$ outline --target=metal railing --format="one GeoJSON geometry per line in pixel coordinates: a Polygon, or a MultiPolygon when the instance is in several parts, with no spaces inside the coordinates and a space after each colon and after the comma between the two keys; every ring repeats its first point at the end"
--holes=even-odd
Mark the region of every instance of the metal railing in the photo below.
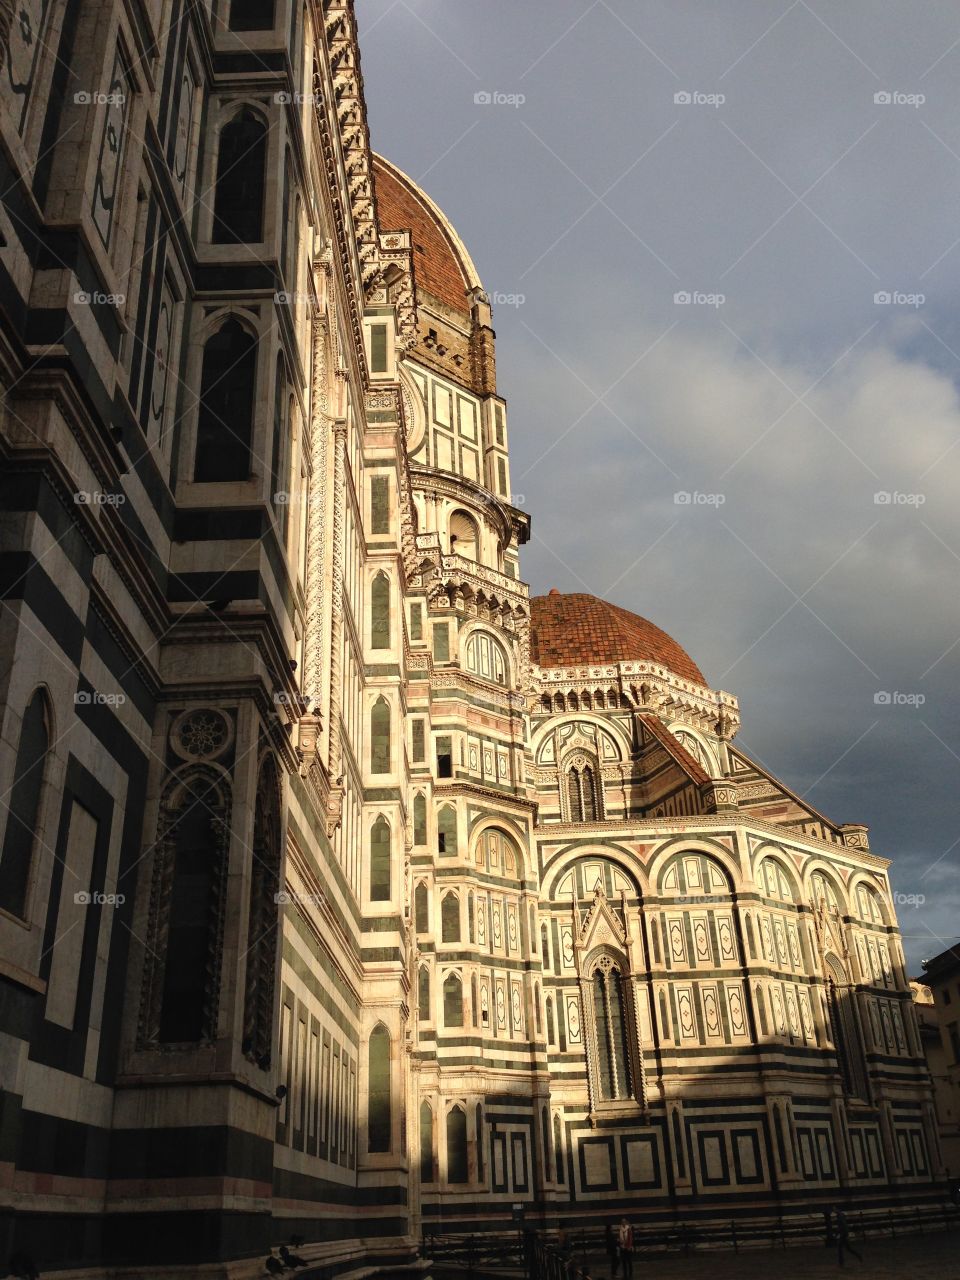
{"type": "MultiPolygon", "coordinates": [[[[488,1275],[524,1275],[530,1280],[602,1280],[610,1269],[605,1228],[571,1228],[554,1231],[532,1230],[528,1225],[517,1230],[463,1234],[424,1233],[422,1254],[441,1271],[448,1268],[472,1277],[488,1275]]],[[[640,1266],[645,1255],[654,1252],[684,1254],[714,1250],[738,1252],[748,1249],[783,1249],[803,1245],[823,1245],[835,1241],[824,1211],[749,1218],[697,1220],[677,1220],[671,1223],[634,1223],[635,1257],[640,1266]]],[[[946,1200],[891,1212],[887,1209],[845,1210],[849,1233],[852,1240],[914,1236],[960,1229],[960,1208],[946,1200]]]]}

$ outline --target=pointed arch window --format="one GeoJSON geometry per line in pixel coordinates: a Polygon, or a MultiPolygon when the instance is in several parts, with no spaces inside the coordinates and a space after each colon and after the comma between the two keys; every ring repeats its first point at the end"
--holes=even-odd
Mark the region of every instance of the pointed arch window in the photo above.
{"type": "Polygon", "coordinates": [[[415,927],[417,933],[424,934],[428,933],[430,924],[429,917],[429,893],[426,883],[421,881],[417,885],[414,892],[414,905],[415,927]]]}
{"type": "Polygon", "coordinates": [[[852,1096],[869,1101],[870,1096],[863,1042],[854,1002],[854,990],[847,982],[844,974],[837,963],[830,961],[826,989],[826,1002],[830,1031],[834,1046],[844,1092],[852,1096]]]}
{"type": "Polygon", "coordinates": [[[381,813],[373,824],[370,839],[370,900],[376,902],[389,901],[391,896],[391,836],[389,823],[381,813]]]}
{"type": "Polygon", "coordinates": [[[243,108],[221,129],[214,202],[213,244],[259,243],[263,241],[263,219],[267,128],[261,117],[250,108],[243,108]]]}
{"type": "Polygon", "coordinates": [[[427,813],[426,798],[422,792],[417,792],[414,798],[413,814],[414,820],[414,845],[423,845],[427,844],[427,813]]]}
{"type": "Polygon", "coordinates": [[[279,777],[274,760],[269,756],[262,765],[256,796],[246,963],[243,1052],[265,1071],[271,1064],[278,919],[277,897],[280,880],[282,849],[282,827],[279,777]]]}
{"type": "Polygon", "coordinates": [[[373,580],[371,587],[371,648],[377,650],[388,649],[390,645],[390,583],[385,573],[379,572],[373,580]]]}
{"type": "Polygon", "coordinates": [[[391,765],[391,719],[390,708],[385,698],[380,696],[372,708],[370,720],[371,736],[371,772],[375,774],[389,773],[391,765]]]}
{"type": "Polygon", "coordinates": [[[485,1182],[484,1139],[483,1110],[482,1105],[478,1103],[475,1110],[476,1143],[477,1165],[477,1178],[480,1183],[485,1182]]]}
{"type": "Polygon", "coordinates": [[[576,757],[566,770],[565,785],[567,812],[567,820],[576,823],[587,823],[602,820],[603,816],[599,784],[599,772],[595,763],[582,757],[576,757]]]}
{"type": "Polygon", "coordinates": [[[255,397],[257,339],[235,318],[230,318],[206,342],[203,355],[193,479],[197,482],[216,482],[246,480],[250,476],[253,417],[255,397]]]}
{"type": "Polygon", "coordinates": [[[449,892],[443,897],[441,905],[441,941],[446,942],[459,942],[461,937],[460,918],[460,901],[457,892],[449,892]]]}
{"type": "Polygon", "coordinates": [[[33,694],[23,715],[12,784],[7,805],[7,820],[0,862],[0,907],[20,918],[24,918],[40,812],[46,762],[50,739],[50,719],[45,694],[39,687],[33,694]]]}
{"type": "Polygon", "coordinates": [[[624,977],[620,965],[609,956],[603,955],[590,970],[588,992],[591,1011],[595,1096],[598,1101],[605,1102],[624,1100],[634,1096],[628,1033],[629,1020],[624,977]]]}
{"type": "Polygon", "coordinates": [[[431,1021],[430,996],[430,973],[428,965],[420,965],[418,972],[418,1015],[421,1021],[431,1021]]]}
{"type": "Polygon", "coordinates": [[[370,1037],[368,1048],[368,1151],[375,1153],[388,1152],[391,1147],[392,1110],[391,1087],[391,1047],[390,1034],[382,1023],[375,1028],[370,1037]]]}
{"type": "Polygon", "coordinates": [[[147,1039],[162,1043],[210,1042],[215,1038],[219,1000],[220,940],[224,916],[227,861],[230,831],[229,800],[216,782],[202,773],[184,782],[179,781],[162,807],[161,830],[156,856],[161,860],[152,903],[149,954],[155,960],[148,974],[150,1015],[147,1039]]]}
{"type": "Polygon", "coordinates": [[[463,995],[461,978],[456,974],[450,974],[443,983],[444,1027],[463,1027],[463,995]]]}
{"type": "Polygon", "coordinates": [[[456,811],[450,804],[440,807],[437,820],[438,834],[438,851],[441,855],[450,856],[455,856],[457,852],[457,822],[456,811]]]}
{"type": "Polygon", "coordinates": [[[557,1183],[563,1185],[565,1181],[564,1171],[562,1129],[560,1118],[558,1114],[553,1119],[554,1153],[557,1183]]]}
{"type": "Polygon", "coordinates": [[[432,1183],[435,1179],[434,1138],[433,1112],[429,1102],[423,1101],[420,1108],[420,1179],[422,1183],[432,1183]]]}
{"type": "Polygon", "coordinates": [[[447,1137],[447,1181],[452,1184],[462,1184],[468,1182],[468,1158],[466,1113],[462,1107],[455,1105],[447,1115],[446,1121],[447,1137]]]}

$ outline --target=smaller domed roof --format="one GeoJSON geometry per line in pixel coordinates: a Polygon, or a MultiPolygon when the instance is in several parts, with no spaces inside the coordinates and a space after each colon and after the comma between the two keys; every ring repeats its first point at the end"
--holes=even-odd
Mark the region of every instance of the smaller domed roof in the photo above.
{"type": "Polygon", "coordinates": [[[679,677],[701,685],[707,684],[702,672],[683,648],[670,636],[645,618],[586,593],[561,594],[554,588],[547,596],[531,597],[531,657],[540,667],[563,667],[643,661],[650,661],[665,667],[679,677]]]}

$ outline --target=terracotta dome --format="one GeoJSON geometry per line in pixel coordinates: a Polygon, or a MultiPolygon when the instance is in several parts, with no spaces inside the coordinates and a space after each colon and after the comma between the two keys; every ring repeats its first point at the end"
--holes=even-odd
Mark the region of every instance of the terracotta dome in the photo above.
{"type": "Polygon", "coordinates": [[[542,667],[564,667],[640,661],[649,661],[662,665],[681,678],[702,685],[708,684],[702,672],[682,647],[664,631],[642,617],[591,595],[583,593],[562,594],[553,589],[547,596],[531,597],[531,658],[542,667]]]}
{"type": "Polygon", "coordinates": [[[374,155],[373,164],[379,223],[383,230],[410,231],[412,240],[414,273],[417,289],[430,294],[451,308],[466,315],[470,315],[470,292],[481,286],[476,269],[464,245],[444,214],[419,186],[398,168],[379,155],[374,155]]]}

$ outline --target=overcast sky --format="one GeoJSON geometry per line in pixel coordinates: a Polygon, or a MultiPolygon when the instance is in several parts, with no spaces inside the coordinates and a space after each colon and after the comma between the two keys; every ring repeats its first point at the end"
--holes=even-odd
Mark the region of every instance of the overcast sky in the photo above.
{"type": "Polygon", "coordinates": [[[873,851],[891,859],[895,892],[926,901],[898,907],[912,969],[960,936],[960,829],[958,825],[960,609],[960,7],[949,1],[777,0],[356,0],[373,146],[422,183],[462,234],[494,303],[499,389],[508,398],[513,487],[534,519],[522,566],[533,591],[589,591],[652,619],[685,645],[711,682],[741,699],[741,746],[834,820],[868,823],[873,851]]]}

